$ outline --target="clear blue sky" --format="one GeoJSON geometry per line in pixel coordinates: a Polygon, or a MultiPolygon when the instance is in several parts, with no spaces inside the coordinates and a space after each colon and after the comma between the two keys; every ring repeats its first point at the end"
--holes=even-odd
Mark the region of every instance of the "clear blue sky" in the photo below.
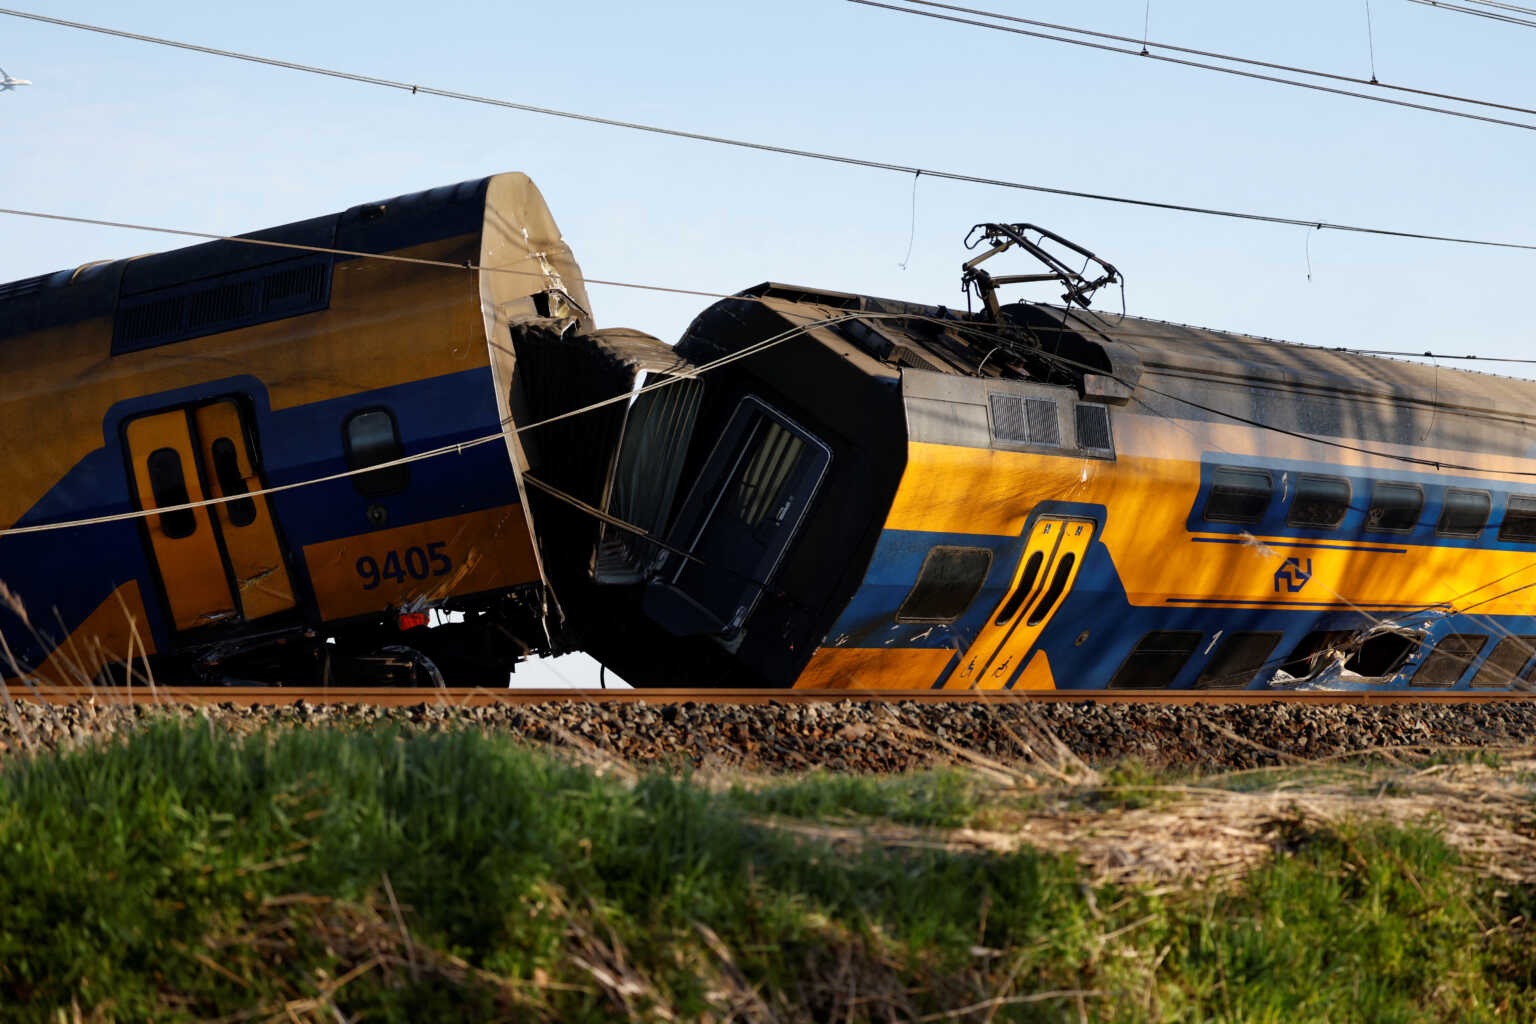
{"type": "MultiPolygon", "coordinates": [[[[957,305],[962,236],[978,220],[1033,221],[1081,242],[1123,269],[1131,313],[1315,344],[1536,356],[1523,308],[1535,255],[1232,222],[923,178],[917,188],[915,239],[907,268],[912,178],[646,135],[309,76],[0,17],[0,66],[36,84],[0,96],[6,170],[0,205],[232,234],[498,171],[523,170],[537,182],[588,276],[730,292],[766,279],[957,305]]],[[[1349,223],[1536,243],[1536,213],[1529,199],[1536,133],[1287,88],[826,0],[752,4],[570,2],[564,5],[444,0],[431,3],[275,0],[259,5],[37,0],[36,13],[512,100],[714,134],[1061,187],[1349,223]]],[[[1536,31],[1393,0],[1372,0],[1376,73],[1382,81],[1536,106],[1536,31]]],[[[1365,2],[1152,0],[1150,39],[1369,77],[1365,2]]],[[[0,217],[0,281],[177,245],[156,235],[0,217]]],[[[593,287],[598,322],[675,338],[708,300],[593,287]]],[[[991,10],[1131,35],[1142,33],[1145,0],[988,0],[991,10]]],[[[590,663],[565,662],[557,671],[586,683],[590,663]]]]}

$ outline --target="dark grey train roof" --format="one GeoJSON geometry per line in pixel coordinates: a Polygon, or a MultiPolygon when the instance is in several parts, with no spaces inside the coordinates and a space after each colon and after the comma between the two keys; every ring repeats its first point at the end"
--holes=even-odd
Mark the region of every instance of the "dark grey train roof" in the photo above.
{"type": "Polygon", "coordinates": [[[1282,341],[1155,320],[1045,307],[1057,317],[1092,331],[1113,344],[1133,351],[1147,372],[1264,381],[1358,396],[1394,397],[1450,407],[1493,411],[1522,417],[1536,411],[1536,382],[1482,372],[1282,341]]]}
{"type": "MultiPolygon", "coordinates": [[[[1009,320],[1044,341],[1054,338],[1075,342],[1077,367],[1090,372],[1109,372],[1129,383],[1150,376],[1198,382],[1223,380],[1248,385],[1262,384],[1349,399],[1373,398],[1438,407],[1497,413],[1506,418],[1536,419],[1536,381],[1306,345],[1143,318],[1030,303],[1017,303],[1002,307],[1009,320]],[[1096,370],[1082,361],[1106,357],[1108,363],[1096,370]]],[[[909,313],[922,321],[870,321],[883,336],[899,335],[899,347],[876,356],[890,363],[971,376],[1011,377],[1020,372],[996,355],[1001,334],[986,320],[942,307],[765,282],[741,294],[801,303],[829,312],[857,310],[885,313],[909,313]]],[[[858,330],[839,325],[840,334],[858,330]]]]}

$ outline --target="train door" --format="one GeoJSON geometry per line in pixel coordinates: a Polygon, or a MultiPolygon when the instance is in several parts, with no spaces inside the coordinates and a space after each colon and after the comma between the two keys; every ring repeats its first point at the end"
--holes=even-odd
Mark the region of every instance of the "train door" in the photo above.
{"type": "MultiPolygon", "coordinates": [[[[152,557],[164,590],[175,631],[180,631],[269,614],[294,606],[288,576],[265,501],[253,498],[221,505],[164,512],[145,519],[152,557]]],[[[127,422],[125,434],[138,507],[149,511],[247,492],[256,481],[248,442],[236,403],[226,400],[196,409],[181,408],[140,417],[127,422]]]]}
{"type": "Polygon", "coordinates": [[[1036,521],[1010,588],[945,684],[946,688],[1003,688],[1013,677],[1075,581],[1094,532],[1093,522],[1045,515],[1036,521]]]}
{"type": "MultiPolygon", "coordinates": [[[[683,597],[695,612],[686,616],[677,605],[667,618],[669,627],[680,633],[735,629],[744,621],[794,535],[827,468],[831,455],[824,443],[755,399],[747,398],[736,411],[700,475],[699,482],[686,504],[672,537],[698,560],[683,562],[674,572],[668,592],[683,597]]],[[[671,602],[654,592],[646,603],[654,615],[671,602]]]]}
{"type": "MultiPolygon", "coordinates": [[[[293,608],[296,601],[266,497],[246,497],[209,507],[224,543],[243,617],[248,621],[293,608]]],[[[233,497],[262,489],[263,484],[255,468],[256,455],[238,404],[230,398],[197,407],[193,412],[203,471],[211,497],[233,497]]]]}

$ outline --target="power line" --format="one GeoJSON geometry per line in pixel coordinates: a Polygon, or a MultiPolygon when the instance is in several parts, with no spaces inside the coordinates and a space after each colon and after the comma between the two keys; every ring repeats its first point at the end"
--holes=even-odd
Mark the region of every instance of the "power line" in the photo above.
{"type": "MultiPolygon", "coordinates": [[[[1497,125],[1536,131],[1536,124],[1506,119],[1376,95],[1154,53],[1144,49],[1134,49],[997,24],[870,0],[847,0],[859,5],[1083,47],[1262,81],[1435,113],[1497,125]]],[[[1536,115],[1536,110],[1474,99],[1404,88],[1408,92],[1536,115]]],[[[967,11],[998,20],[1020,21],[1030,24],[1044,24],[1004,15],[918,0],[906,0],[912,3],[924,3],[928,6],[967,11]]],[[[1379,82],[1296,68],[1284,68],[1297,73],[1388,88],[1379,82]]],[[[1138,43],[1130,38],[1063,26],[1053,26],[1058,30],[1138,43]]],[[[1230,61],[1274,68],[1285,66],[1209,52],[1205,55],[1230,61]]],[[[1151,44],[1160,47],[1188,53],[1206,52],[1151,44]]]]}
{"type": "MultiPolygon", "coordinates": [[[[457,271],[503,273],[521,276],[543,278],[542,272],[517,270],[510,267],[490,267],[470,262],[457,262],[284,242],[118,221],[15,209],[0,208],[0,214],[87,225],[127,229],[182,237],[425,266],[457,271]]],[[[1510,364],[1536,365],[1536,358],[1512,357],[1483,354],[1454,354],[1400,350],[1381,350],[1339,346],[1298,345],[1294,342],[1273,341],[1279,345],[1297,346],[1304,349],[1348,354],[1415,359],[1438,359],[1510,364]]],[[[760,301],[757,297],[712,290],[685,288],[582,276],[585,284],[708,298],[760,301]]],[[[1165,333],[1129,331],[1119,328],[1107,328],[1119,339],[1179,341],[1165,333]]],[[[865,313],[859,315],[870,318],[922,318],[909,314],[883,314],[865,313]]],[[[1036,333],[1077,333],[1073,328],[1035,327],[1036,333]]],[[[958,322],[934,320],[935,323],[957,325],[958,322]]],[[[1514,246],[1535,250],[1536,246],[1514,246]]],[[[1253,338],[1260,343],[1269,339],[1253,338]]]]}
{"type": "MultiPolygon", "coordinates": [[[[510,267],[490,267],[470,262],[457,262],[293,243],[102,219],[6,208],[0,208],[0,214],[62,222],[134,230],[182,237],[425,266],[456,271],[501,273],[543,278],[542,272],[517,270],[510,267]]],[[[1416,359],[1420,358],[1536,365],[1536,358],[1511,357],[1483,354],[1453,354],[1399,350],[1382,350],[1337,346],[1315,346],[1274,340],[1274,344],[1294,346],[1310,350],[1348,354],[1416,359]]],[[[697,289],[588,277],[582,275],[585,284],[709,298],[760,301],[757,297],[713,290],[697,289]]],[[[1119,339],[1179,341],[1165,333],[1154,331],[1127,331],[1121,328],[1107,328],[1119,339]]],[[[1036,333],[1077,333],[1073,328],[1035,327],[1036,333]]],[[[911,314],[885,314],[863,313],[868,318],[892,318],[915,317],[911,314]]],[[[939,323],[957,326],[959,322],[934,320],[939,323]]],[[[1536,246],[1516,246],[1533,250],[1536,246]]],[[[1271,339],[1253,338],[1261,342],[1271,339]]]]}
{"type": "MultiPolygon", "coordinates": [[[[1479,10],[1437,0],[1409,0],[1412,2],[1452,12],[1466,14],[1517,25],[1536,28],[1536,21],[1490,11],[1479,10]]],[[[1494,6],[1536,14],[1536,11],[1500,4],[1494,6]]]]}
{"type": "MultiPolygon", "coordinates": [[[[1319,219],[1263,214],[1062,188],[781,146],[602,117],[537,106],[225,50],[0,8],[0,14],[49,24],[217,56],[421,94],[676,138],[897,173],[906,176],[919,174],[940,179],[1134,207],[1320,230],[1324,229],[1383,237],[1536,252],[1536,244],[1510,242],[1328,222],[1319,219]]],[[[28,215],[26,211],[5,211],[28,215]]]]}
{"type": "Polygon", "coordinates": [[[1377,87],[1383,89],[1520,113],[1536,115],[1536,109],[1378,81],[1374,78],[1368,79],[1192,48],[1068,26],[928,0],[903,0],[909,4],[943,9],[1091,37],[1129,43],[1142,47],[1135,55],[1152,57],[1156,55],[1144,51],[1149,47],[1290,73],[1302,74],[1323,79],[1377,87]]]}

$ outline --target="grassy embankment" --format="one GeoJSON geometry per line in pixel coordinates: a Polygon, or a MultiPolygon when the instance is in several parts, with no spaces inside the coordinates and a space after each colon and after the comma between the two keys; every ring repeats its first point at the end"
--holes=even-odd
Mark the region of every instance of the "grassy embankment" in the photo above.
{"type": "MultiPolygon", "coordinates": [[[[479,734],[320,730],[231,737],[210,727],[163,725],[106,746],[0,763],[0,1017],[9,1020],[327,1020],[834,1019],[1368,1021],[1536,1019],[1536,952],[1522,919],[1536,910],[1533,890],[1466,869],[1433,826],[1312,826],[1280,815],[1269,832],[1273,849],[1237,879],[1200,885],[1101,884],[1068,857],[1031,850],[967,852],[946,839],[959,825],[1000,830],[1039,810],[1039,799],[957,771],[883,780],[824,777],[733,787],[683,777],[611,775],[479,734]]],[[[1068,809],[1078,815],[1158,801],[1156,786],[1138,777],[1138,787],[1101,787],[1068,809]]]]}

